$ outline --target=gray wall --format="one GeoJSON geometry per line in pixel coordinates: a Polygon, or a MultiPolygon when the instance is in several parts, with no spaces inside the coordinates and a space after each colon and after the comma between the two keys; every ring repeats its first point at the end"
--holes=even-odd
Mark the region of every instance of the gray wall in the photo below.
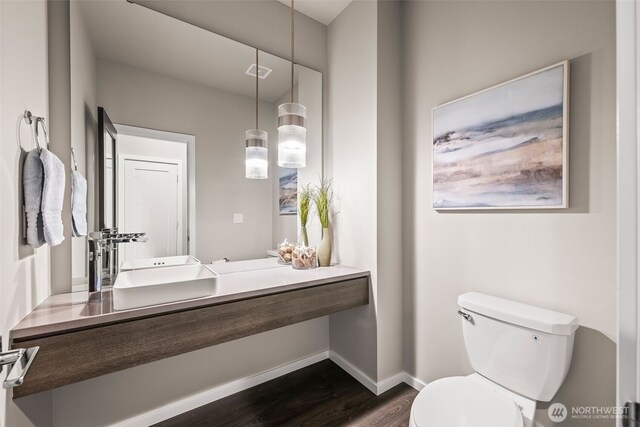
{"type": "MultiPolygon", "coordinates": [[[[386,278],[399,273],[384,268],[386,244],[397,245],[397,239],[384,231],[398,218],[381,207],[393,199],[398,184],[396,150],[383,145],[402,132],[402,176],[404,319],[404,369],[424,381],[472,372],[466,358],[456,308],[456,296],[468,290],[478,290],[575,314],[581,319],[571,371],[556,400],[569,405],[612,405],[615,397],[615,257],[615,133],[614,2],[527,2],[407,2],[404,6],[402,41],[404,130],[383,128],[382,115],[391,113],[383,103],[393,98],[397,68],[383,61],[398,44],[398,34],[380,38],[394,19],[394,12],[372,2],[356,1],[330,26],[327,40],[326,27],[311,20],[299,26],[299,62],[330,74],[327,99],[330,105],[326,171],[335,178],[340,212],[335,220],[336,260],[371,269],[374,287],[371,306],[331,318],[331,347],[376,380],[395,371],[397,355],[382,348],[399,321],[393,303],[398,293],[386,278]],[[432,107],[566,58],[571,59],[571,106],[570,209],[563,211],[456,213],[437,213],[430,209],[430,113],[432,107]],[[388,187],[380,181],[384,175],[395,181],[388,187]]],[[[185,396],[328,349],[329,341],[326,317],[75,384],[14,403],[4,391],[0,398],[0,425],[51,425],[65,426],[110,423],[167,405],[185,396]]],[[[19,207],[20,153],[15,140],[15,118],[26,108],[47,114],[46,2],[1,2],[0,7],[2,54],[0,96],[2,170],[14,178],[1,180],[0,195],[9,206],[19,207]],[[27,55],[22,48],[24,40],[31,42],[27,55]],[[26,77],[32,85],[16,85],[26,77]]],[[[285,57],[288,53],[288,8],[275,2],[190,2],[149,4],[231,37],[285,57]]],[[[19,242],[20,215],[17,208],[0,210],[0,232],[6,245],[0,246],[1,326],[3,334],[49,293],[49,251],[45,248],[32,251],[19,242]]],[[[537,418],[548,425],[544,403],[537,418]]]]}
{"type": "MultiPolygon", "coordinates": [[[[206,263],[225,257],[236,260],[266,257],[267,250],[272,248],[272,205],[275,201],[270,180],[245,180],[245,148],[243,143],[246,130],[255,126],[254,99],[138,69],[110,61],[98,60],[98,104],[105,108],[114,123],[187,134],[195,136],[196,206],[196,257],[206,263]],[[233,224],[233,213],[244,213],[244,224],[233,224]]],[[[261,125],[272,137],[276,135],[276,108],[272,103],[260,102],[261,125]]],[[[275,177],[276,163],[271,161],[269,175],[275,177]]]]}
{"type": "Polygon", "coordinates": [[[383,380],[403,371],[402,349],[403,345],[403,280],[402,257],[402,143],[403,137],[402,106],[402,3],[395,1],[380,1],[378,5],[377,26],[377,98],[377,178],[377,226],[378,300],[378,379],[383,380]]]}
{"type": "Polygon", "coordinates": [[[224,384],[278,367],[308,355],[316,354],[327,349],[325,319],[317,319],[313,321],[300,323],[151,363],[56,389],[53,393],[53,416],[54,426],[67,427],[101,426],[114,424],[143,413],[160,410],[177,401],[224,384]]]}
{"type": "MultiPolygon", "coordinates": [[[[221,0],[211,1],[189,0],[137,0],[133,2],[232,39],[286,59],[290,58],[290,8],[275,0],[221,0]]],[[[296,62],[325,74],[327,65],[327,50],[326,46],[327,28],[328,27],[296,11],[296,62]]]]}
{"type": "MultiPolygon", "coordinates": [[[[71,108],[70,53],[70,6],[68,0],[62,0],[47,4],[48,84],[49,117],[47,123],[50,150],[55,153],[64,165],[67,172],[71,171],[71,152],[70,148],[71,132],[71,120],[69,112],[71,108]]],[[[52,294],[68,292],[71,288],[72,276],[71,209],[71,185],[66,185],[64,191],[64,200],[61,214],[61,218],[64,225],[63,232],[65,240],[51,249],[50,285],[52,294]]],[[[67,175],[67,183],[71,181],[70,175],[67,175]]]]}
{"type": "MultiPolygon", "coordinates": [[[[78,170],[88,181],[89,188],[87,201],[88,215],[88,230],[94,230],[93,212],[93,207],[95,202],[93,197],[95,193],[92,186],[94,182],[94,167],[86,168],[87,163],[94,165],[94,156],[97,103],[96,104],[96,61],[92,46],[77,2],[70,2],[70,36],[71,112],[71,145],[75,153],[78,170]]],[[[86,237],[72,237],[72,281],[77,282],[84,282],[88,275],[86,252],[87,248],[86,237]]]]}
{"type": "MultiPolygon", "coordinates": [[[[274,197],[274,202],[272,208],[272,247],[275,249],[279,243],[283,242],[285,238],[290,242],[297,242],[297,235],[298,219],[297,215],[280,215],[278,199],[279,197],[279,185],[277,161],[277,128],[276,133],[270,135],[270,164],[277,165],[273,169],[273,175],[269,177],[272,184],[272,190],[274,197]]],[[[287,90],[274,104],[275,109],[281,104],[286,102],[290,102],[291,90],[287,90]]]]}
{"type": "Polygon", "coordinates": [[[402,173],[401,30],[401,2],[354,1],[330,24],[328,33],[329,87],[328,103],[329,127],[327,142],[327,169],[334,180],[336,200],[334,223],[335,257],[339,262],[371,270],[372,277],[372,297],[369,306],[332,315],[330,321],[330,348],[349,361],[375,381],[380,382],[402,371],[402,231],[401,226],[402,204],[401,195],[402,173]]]}
{"type": "MultiPolygon", "coordinates": [[[[404,17],[405,38],[404,109],[404,190],[405,370],[426,382],[445,376],[471,373],[465,353],[456,303],[457,296],[472,289],[577,315],[582,326],[578,329],[572,368],[556,400],[569,405],[613,405],[615,400],[615,345],[612,340],[616,332],[616,215],[615,42],[614,1],[422,2],[407,2],[404,17]],[[441,104],[565,59],[571,60],[570,159],[570,209],[558,211],[533,211],[439,213],[431,209],[431,108],[441,104]]],[[[538,419],[549,424],[544,403],[540,405],[538,419]]]]}
{"type": "MultiPolygon", "coordinates": [[[[211,31],[285,59],[290,59],[290,8],[276,0],[219,0],[211,1],[189,0],[134,0],[135,3],[211,31]]],[[[323,118],[328,118],[328,69],[327,26],[296,11],[295,20],[295,62],[322,73],[323,118]]],[[[324,120],[322,131],[324,144],[322,149],[327,150],[325,135],[328,135],[328,120],[324,120]]],[[[312,228],[313,240],[319,240],[320,231],[316,228],[312,228]]],[[[315,172],[312,179],[302,178],[306,181],[312,182],[316,180],[315,172]]],[[[323,158],[327,155],[323,152],[323,158]]]]}
{"type": "Polygon", "coordinates": [[[372,278],[370,305],[330,316],[330,348],[352,363],[373,380],[377,380],[377,332],[376,328],[378,275],[376,233],[377,229],[377,196],[376,192],[377,130],[377,52],[376,48],[377,32],[377,2],[357,1],[350,4],[329,26],[328,41],[329,88],[328,93],[328,127],[325,170],[334,181],[336,202],[334,211],[339,212],[334,218],[333,226],[334,248],[334,259],[341,263],[370,270],[372,278]]]}
{"type": "MultiPolygon", "coordinates": [[[[60,388],[53,392],[53,425],[66,426],[102,425],[117,422],[159,409],[186,397],[244,377],[248,377],[329,349],[328,318],[324,317],[216,346],[60,388]]],[[[185,12],[174,17],[187,21],[198,20],[205,23],[204,28],[288,58],[289,34],[289,8],[276,2],[246,2],[222,1],[218,2],[150,2],[154,9],[165,7],[185,12]],[[260,25],[246,24],[254,18],[260,25]]],[[[321,71],[326,70],[326,27],[316,21],[298,16],[297,42],[298,62],[321,71]]],[[[134,124],[164,130],[196,134],[196,145],[207,138],[198,138],[199,131],[184,129],[165,129],[170,118],[164,116],[153,119],[137,116],[135,111],[127,110],[133,106],[122,106],[122,116],[110,110],[117,103],[106,94],[98,93],[99,103],[103,101],[115,122],[128,117],[140,117],[134,124]]],[[[207,152],[196,164],[197,180],[210,183],[202,191],[214,191],[217,185],[228,185],[231,181],[243,186],[247,180],[216,176],[214,171],[215,155],[207,152]]],[[[201,220],[211,224],[215,224],[218,206],[202,206],[197,206],[198,234],[210,232],[206,224],[200,225],[201,220]]],[[[216,253],[203,237],[197,240],[197,250],[203,261],[220,256],[234,256],[227,253],[216,253]]],[[[196,128],[213,119],[208,107],[184,112],[194,115],[191,129],[196,128]]],[[[242,106],[228,107],[229,111],[246,111],[249,126],[253,124],[252,107],[246,108],[242,106]]],[[[200,86],[191,96],[206,105],[208,101],[200,86]]],[[[238,240],[237,234],[229,235],[233,228],[219,238],[226,242],[238,240]]],[[[228,136],[225,142],[242,140],[244,135],[229,134],[229,129],[225,128],[228,136]]],[[[275,116],[270,121],[265,110],[261,115],[261,123],[275,123],[275,116]]],[[[271,216],[266,216],[260,226],[271,229],[271,216]]],[[[127,84],[126,92],[137,93],[136,88],[127,84]]],[[[273,142],[277,131],[273,128],[268,130],[273,142]]],[[[245,226],[249,226],[249,211],[245,210],[245,226]]],[[[244,162],[235,166],[244,174],[244,162]]],[[[268,181],[254,183],[270,187],[268,181]]],[[[139,85],[152,85],[152,81],[144,81],[139,85]]],[[[154,106],[160,115],[164,107],[154,106]]],[[[271,143],[271,154],[275,156],[276,151],[271,143]]],[[[142,98],[143,102],[151,104],[152,100],[142,98]]],[[[254,237],[247,237],[245,241],[254,241],[254,237]]],[[[265,193],[271,194],[270,188],[265,188],[265,193]]],[[[259,256],[263,256],[264,251],[261,247],[259,256]]],[[[241,152],[236,158],[245,158],[241,152]]],[[[267,246],[272,246],[270,237],[267,246]]],[[[234,149],[243,146],[236,144],[234,149]]]]}
{"type": "MultiPolygon", "coordinates": [[[[0,242],[0,333],[3,338],[3,348],[9,348],[9,330],[50,294],[50,262],[51,250],[47,245],[34,250],[27,246],[21,237],[22,221],[21,211],[22,199],[22,165],[24,154],[19,147],[16,132],[16,122],[27,108],[34,114],[48,118],[47,27],[47,5],[45,1],[0,1],[0,168],[2,175],[0,182],[0,242]]],[[[51,405],[51,393],[47,392],[16,402],[12,400],[10,391],[0,389],[0,426],[50,425],[51,405]]],[[[28,125],[22,124],[21,129],[22,148],[29,150],[35,148],[28,125]]]]}
{"type": "MultiPolygon", "coordinates": [[[[224,256],[235,258],[247,254],[247,242],[255,246],[255,257],[264,257],[265,250],[271,247],[271,182],[244,179],[244,145],[237,142],[244,139],[244,130],[253,124],[253,100],[232,94],[158,75],[119,64],[98,60],[98,103],[106,108],[114,122],[196,135],[196,152],[197,256],[204,262],[224,256]],[[245,212],[245,224],[230,224],[232,212],[245,212]],[[226,200],[229,206],[219,205],[218,200],[226,200]],[[237,162],[229,162],[229,158],[238,158],[237,162]]],[[[326,350],[328,346],[328,321],[326,317],[305,322],[90,380],[56,389],[53,393],[53,425],[66,426],[102,425],[119,422],[166,406],[178,400],[240,378],[244,378],[326,350]]],[[[274,106],[270,103],[261,103],[261,123],[276,123],[274,106]]],[[[266,129],[272,136],[276,129],[266,129]]],[[[275,156],[270,163],[275,168],[275,156]]]]}

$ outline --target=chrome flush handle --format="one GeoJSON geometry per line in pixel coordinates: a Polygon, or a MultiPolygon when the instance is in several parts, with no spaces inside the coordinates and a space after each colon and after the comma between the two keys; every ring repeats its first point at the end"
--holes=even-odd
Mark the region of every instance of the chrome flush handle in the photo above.
{"type": "Polygon", "coordinates": [[[461,310],[458,310],[458,314],[461,315],[464,319],[468,321],[472,324],[474,324],[474,320],[472,316],[470,314],[466,313],[461,310]]]}

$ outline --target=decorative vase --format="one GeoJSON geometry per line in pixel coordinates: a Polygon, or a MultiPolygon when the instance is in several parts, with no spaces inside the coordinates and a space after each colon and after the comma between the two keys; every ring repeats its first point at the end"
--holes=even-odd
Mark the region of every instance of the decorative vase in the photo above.
{"type": "Polygon", "coordinates": [[[309,246],[308,239],[307,231],[306,226],[301,226],[301,240],[304,245],[305,246],[309,246]]]}
{"type": "Polygon", "coordinates": [[[318,248],[318,253],[319,265],[322,267],[326,267],[331,265],[332,245],[331,237],[329,228],[323,228],[322,235],[322,240],[318,248]]]}

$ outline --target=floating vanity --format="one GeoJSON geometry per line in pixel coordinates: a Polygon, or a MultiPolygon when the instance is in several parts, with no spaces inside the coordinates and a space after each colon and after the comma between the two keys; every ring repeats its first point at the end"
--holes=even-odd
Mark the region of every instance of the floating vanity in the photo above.
{"type": "Polygon", "coordinates": [[[243,263],[231,263],[211,266],[218,274],[214,293],[207,297],[125,310],[113,310],[112,290],[107,290],[101,303],[87,304],[87,291],[50,296],[11,331],[12,348],[41,347],[22,385],[14,389],[14,399],[154,361],[363,305],[369,304],[369,272],[351,267],[339,265],[307,271],[298,271],[286,266],[278,266],[274,258],[243,263]]]}

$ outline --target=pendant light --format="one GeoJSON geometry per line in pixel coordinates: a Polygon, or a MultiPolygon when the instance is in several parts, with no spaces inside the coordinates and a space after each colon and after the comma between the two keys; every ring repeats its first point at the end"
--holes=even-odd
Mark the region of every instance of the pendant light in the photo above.
{"type": "Polygon", "coordinates": [[[258,87],[259,81],[259,72],[258,51],[256,48],[256,65],[255,72],[256,76],[255,85],[256,90],[255,103],[255,129],[246,130],[246,153],[245,166],[247,179],[268,179],[268,132],[258,129],[259,107],[258,87]]]}
{"type": "Polygon", "coordinates": [[[295,168],[304,168],[306,165],[306,130],[305,126],[306,112],[306,107],[300,104],[294,102],[294,67],[295,63],[294,52],[294,19],[295,13],[294,0],[291,0],[291,102],[282,104],[278,108],[278,164],[280,167],[295,168]]]}

